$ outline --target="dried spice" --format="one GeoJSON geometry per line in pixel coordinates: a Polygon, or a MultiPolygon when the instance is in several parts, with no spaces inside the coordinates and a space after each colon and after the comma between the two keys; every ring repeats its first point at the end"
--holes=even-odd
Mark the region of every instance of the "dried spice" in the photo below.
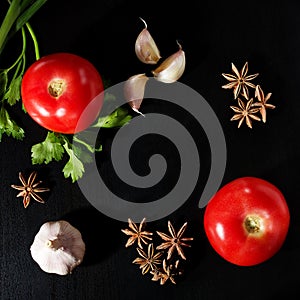
{"type": "MultiPolygon", "coordinates": [[[[142,249],[141,236],[139,234],[147,232],[146,238],[151,238],[147,235],[153,234],[151,232],[145,231],[143,229],[145,225],[145,217],[139,226],[128,219],[129,226],[133,231],[121,229],[121,231],[127,235],[133,235],[127,242],[126,247],[131,245],[140,237],[140,246],[136,249],[139,255],[140,256],[136,258],[131,262],[138,265],[144,275],[149,272],[152,276],[152,281],[159,281],[160,285],[164,285],[168,280],[172,283],[176,284],[175,278],[183,274],[183,270],[178,268],[180,260],[186,261],[186,257],[183,252],[182,246],[192,247],[184,242],[188,241],[192,241],[194,238],[185,238],[183,235],[187,227],[187,222],[184,223],[177,233],[176,233],[174,228],[170,221],[168,221],[168,227],[170,235],[157,231],[157,238],[161,238],[166,242],[164,242],[155,248],[152,241],[148,246],[147,252],[142,249]],[[155,249],[161,251],[155,252],[155,249]]],[[[145,244],[149,241],[144,240],[145,244]]]]}
{"type": "Polygon", "coordinates": [[[269,93],[265,96],[263,91],[260,85],[255,85],[250,81],[257,77],[260,74],[258,73],[251,75],[247,75],[248,71],[248,62],[246,62],[240,72],[232,62],[232,70],[234,74],[228,74],[222,73],[222,76],[230,82],[221,88],[228,89],[233,89],[234,99],[237,99],[238,103],[238,106],[231,105],[230,107],[235,113],[230,120],[233,121],[238,121],[238,128],[240,128],[244,121],[249,128],[252,128],[252,121],[263,121],[263,123],[266,123],[266,109],[274,109],[275,105],[267,103],[273,93],[269,93]],[[251,97],[249,93],[249,87],[255,89],[254,97],[251,97]],[[242,95],[246,99],[244,100],[241,99],[242,95]],[[260,116],[256,115],[260,113],[260,116]]]}
{"type": "Polygon", "coordinates": [[[251,99],[245,104],[239,97],[238,99],[238,103],[239,107],[234,106],[230,106],[231,109],[236,113],[231,119],[231,121],[239,120],[238,127],[239,129],[242,124],[244,120],[245,120],[248,127],[251,128],[252,128],[252,124],[251,119],[255,120],[260,121],[260,118],[255,115],[259,110],[259,108],[250,108],[252,107],[253,99],[251,99]]]}
{"type": "Polygon", "coordinates": [[[157,265],[161,264],[161,260],[159,258],[161,257],[162,253],[160,252],[154,253],[154,248],[153,243],[152,243],[148,245],[148,251],[147,253],[141,249],[139,248],[137,248],[137,252],[139,253],[140,257],[137,258],[132,262],[140,265],[140,269],[142,269],[142,273],[143,275],[147,273],[151,268],[151,270],[155,270],[157,269],[157,265]]]}
{"type": "Polygon", "coordinates": [[[262,117],[262,120],[265,124],[266,120],[266,109],[268,108],[273,109],[276,107],[273,105],[266,102],[271,98],[272,93],[268,93],[265,97],[264,94],[264,93],[260,85],[257,85],[256,87],[255,96],[258,100],[258,102],[256,102],[251,106],[259,107],[259,110],[262,117]]]}
{"type": "Polygon", "coordinates": [[[185,243],[185,241],[190,241],[194,239],[192,238],[186,238],[182,237],[185,231],[187,226],[187,222],[183,224],[183,226],[179,229],[178,233],[176,233],[174,228],[170,221],[168,221],[168,229],[171,235],[171,236],[168,235],[162,232],[157,231],[157,233],[165,242],[160,245],[155,249],[159,250],[164,249],[168,249],[168,254],[167,259],[169,260],[171,257],[175,249],[176,249],[178,254],[180,255],[182,259],[186,260],[186,258],[183,252],[182,247],[182,246],[191,247],[190,245],[185,243]]]}
{"type": "Polygon", "coordinates": [[[169,280],[174,284],[176,284],[175,277],[183,274],[182,273],[182,272],[179,268],[178,270],[179,260],[176,261],[175,264],[173,264],[167,265],[166,259],[164,259],[163,262],[163,268],[159,270],[154,270],[150,272],[153,275],[152,280],[155,281],[160,281],[160,285],[164,285],[167,280],[169,280]]]}
{"type": "Polygon", "coordinates": [[[154,234],[152,233],[147,231],[143,231],[143,227],[144,229],[146,219],[144,218],[141,222],[139,226],[137,226],[129,217],[128,222],[130,229],[122,229],[122,232],[126,234],[131,236],[127,241],[125,247],[128,247],[134,244],[134,243],[137,239],[137,243],[139,247],[139,248],[143,249],[142,243],[146,244],[147,246],[148,242],[147,240],[152,240],[152,237],[149,237],[154,234]]]}
{"type": "Polygon", "coordinates": [[[222,86],[222,88],[227,89],[232,89],[233,87],[234,99],[236,99],[239,95],[241,91],[243,93],[242,94],[248,101],[249,97],[249,92],[248,87],[255,88],[255,85],[252,83],[250,81],[256,78],[259,74],[259,73],[247,76],[248,70],[248,62],[246,62],[240,72],[238,70],[234,64],[233,63],[231,64],[233,73],[235,75],[222,73],[223,77],[230,81],[228,84],[222,86]]]}
{"type": "Polygon", "coordinates": [[[22,186],[15,185],[11,185],[11,187],[17,190],[18,190],[22,191],[17,194],[17,197],[23,197],[23,202],[24,208],[27,208],[30,202],[31,198],[40,203],[45,203],[45,202],[37,193],[49,191],[51,189],[47,188],[39,187],[37,186],[43,182],[41,181],[34,182],[37,176],[37,172],[33,171],[30,175],[27,181],[24,177],[20,171],[19,174],[19,178],[22,184],[22,186]]]}

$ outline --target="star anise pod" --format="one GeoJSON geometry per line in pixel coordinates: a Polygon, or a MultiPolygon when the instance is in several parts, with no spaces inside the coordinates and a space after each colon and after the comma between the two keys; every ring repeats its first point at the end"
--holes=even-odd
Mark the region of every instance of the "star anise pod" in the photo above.
{"type": "Polygon", "coordinates": [[[182,275],[182,271],[178,269],[179,260],[176,261],[175,264],[167,265],[167,263],[165,259],[163,261],[163,266],[162,270],[159,270],[157,269],[150,272],[153,275],[152,280],[155,281],[160,281],[160,285],[164,285],[167,280],[169,280],[174,284],[176,284],[175,277],[181,275],[182,275]]]}
{"type": "Polygon", "coordinates": [[[250,81],[257,77],[260,74],[258,73],[251,75],[247,75],[248,71],[248,62],[246,62],[240,72],[238,70],[234,64],[233,63],[231,64],[233,73],[235,74],[228,74],[222,73],[222,76],[229,81],[231,81],[227,84],[221,87],[225,89],[229,89],[233,88],[234,98],[236,100],[239,95],[241,91],[243,93],[242,94],[248,101],[249,97],[249,92],[248,87],[255,88],[255,85],[252,83],[250,81]]]}
{"type": "Polygon", "coordinates": [[[43,181],[39,181],[35,182],[36,177],[38,172],[34,171],[30,174],[30,175],[27,181],[25,179],[21,172],[19,172],[19,178],[22,184],[22,186],[15,185],[11,185],[12,188],[22,191],[17,194],[17,197],[23,196],[23,201],[24,209],[25,207],[26,209],[30,202],[30,201],[32,197],[35,201],[42,203],[46,203],[45,202],[37,193],[49,191],[49,188],[42,188],[36,187],[43,181]]]}
{"type": "Polygon", "coordinates": [[[262,120],[265,124],[266,120],[266,109],[268,108],[273,109],[276,107],[273,105],[266,102],[271,98],[272,93],[269,93],[265,96],[263,91],[259,84],[258,86],[257,84],[255,92],[255,96],[258,100],[258,102],[253,103],[252,106],[255,107],[259,107],[259,110],[262,117],[262,120]]]}
{"type": "Polygon", "coordinates": [[[162,253],[163,252],[160,252],[154,253],[154,248],[152,243],[148,245],[148,251],[146,254],[142,249],[138,248],[137,249],[138,254],[139,252],[140,257],[137,258],[132,262],[140,265],[140,269],[142,269],[142,273],[143,275],[146,274],[151,268],[151,271],[157,269],[157,265],[161,264],[161,260],[159,258],[161,257],[162,253]]]}
{"type": "Polygon", "coordinates": [[[171,236],[168,235],[162,232],[157,231],[157,233],[165,242],[164,242],[155,249],[159,250],[164,249],[168,249],[168,253],[167,258],[168,261],[171,257],[175,249],[176,249],[178,254],[180,255],[182,259],[186,260],[186,258],[182,249],[182,246],[192,247],[190,245],[185,243],[185,241],[190,241],[194,239],[192,238],[184,238],[182,237],[185,231],[187,226],[187,222],[183,224],[183,225],[178,232],[176,234],[175,230],[170,221],[168,221],[168,228],[171,235],[171,236]]]}
{"type": "Polygon", "coordinates": [[[231,121],[239,120],[238,127],[239,129],[242,124],[244,120],[245,120],[248,127],[251,128],[252,128],[252,123],[251,119],[255,120],[260,121],[260,118],[254,114],[259,111],[259,108],[250,108],[252,107],[253,99],[251,99],[245,104],[239,97],[238,99],[238,103],[239,107],[234,106],[230,106],[231,109],[236,113],[231,119],[231,121]]]}
{"type": "Polygon", "coordinates": [[[146,218],[143,219],[139,225],[139,227],[129,218],[128,220],[129,226],[131,230],[127,229],[122,229],[121,231],[127,235],[128,235],[132,236],[128,239],[126,244],[125,247],[128,247],[134,244],[134,243],[137,239],[137,243],[139,247],[139,248],[143,249],[142,243],[146,244],[147,246],[148,242],[147,240],[152,240],[152,237],[149,236],[153,235],[153,233],[146,231],[143,230],[145,224],[146,218]]]}

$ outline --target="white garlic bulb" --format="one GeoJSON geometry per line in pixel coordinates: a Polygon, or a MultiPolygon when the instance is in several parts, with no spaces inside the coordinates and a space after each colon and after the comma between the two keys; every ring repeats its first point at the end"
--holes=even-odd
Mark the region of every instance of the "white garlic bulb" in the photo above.
{"type": "Polygon", "coordinates": [[[71,273],[74,268],[82,262],[85,252],[85,244],[82,239],[80,231],[64,220],[52,221],[44,223],[40,228],[39,232],[36,235],[30,249],[32,258],[37,262],[42,270],[48,273],[55,273],[61,275],[65,275],[71,273]]]}

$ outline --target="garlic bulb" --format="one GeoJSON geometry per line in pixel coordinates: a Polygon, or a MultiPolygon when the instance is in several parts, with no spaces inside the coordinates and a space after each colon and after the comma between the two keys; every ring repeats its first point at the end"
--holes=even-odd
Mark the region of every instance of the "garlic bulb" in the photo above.
{"type": "Polygon", "coordinates": [[[148,64],[156,64],[160,58],[161,58],[160,53],[154,40],[148,30],[146,22],[141,18],[140,18],[144,23],[145,24],[145,28],[141,31],[136,40],[135,45],[135,51],[138,58],[141,62],[148,64]]]}
{"type": "Polygon", "coordinates": [[[82,262],[85,252],[85,244],[82,239],[81,233],[67,221],[62,220],[60,221],[53,221],[44,223],[35,237],[33,243],[30,248],[32,258],[37,262],[42,270],[48,273],[55,273],[61,275],[65,275],[71,273],[74,268],[82,262]]]}
{"type": "Polygon", "coordinates": [[[127,80],[124,85],[124,95],[126,100],[129,104],[133,111],[134,111],[144,116],[139,110],[140,107],[144,97],[145,86],[149,78],[143,73],[144,74],[139,74],[132,76],[128,79],[127,80]]]}
{"type": "Polygon", "coordinates": [[[179,46],[179,50],[178,51],[167,58],[153,71],[152,72],[154,76],[154,78],[161,82],[168,83],[172,83],[178,80],[182,75],[185,69],[186,60],[185,59],[185,53],[182,49],[181,45],[177,42],[179,46]]]}

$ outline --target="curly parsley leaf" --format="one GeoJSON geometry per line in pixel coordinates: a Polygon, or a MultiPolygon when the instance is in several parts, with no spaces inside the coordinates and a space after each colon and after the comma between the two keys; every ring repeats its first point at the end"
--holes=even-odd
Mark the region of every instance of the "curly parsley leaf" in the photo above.
{"type": "Polygon", "coordinates": [[[62,159],[64,152],[64,148],[61,143],[61,137],[55,133],[53,132],[48,132],[46,139],[42,142],[32,146],[31,150],[32,164],[40,164],[44,163],[47,164],[53,160],[58,161],[62,159]]]}

